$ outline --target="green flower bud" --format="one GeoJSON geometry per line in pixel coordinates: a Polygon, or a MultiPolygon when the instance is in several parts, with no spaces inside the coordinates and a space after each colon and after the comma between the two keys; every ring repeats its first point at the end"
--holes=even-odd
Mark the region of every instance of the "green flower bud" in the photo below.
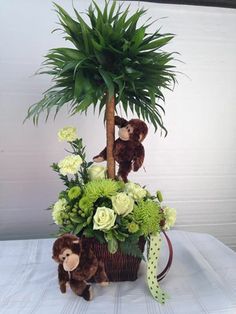
{"type": "Polygon", "coordinates": [[[92,222],[92,217],[91,216],[87,218],[87,224],[90,224],[91,220],[92,222]]]}
{"type": "Polygon", "coordinates": [[[138,231],[139,229],[139,227],[136,223],[132,222],[128,224],[128,230],[130,233],[134,233],[138,231]]]}
{"type": "Polygon", "coordinates": [[[163,201],[163,199],[161,191],[157,191],[156,194],[156,196],[160,203],[161,202],[163,201]]]}

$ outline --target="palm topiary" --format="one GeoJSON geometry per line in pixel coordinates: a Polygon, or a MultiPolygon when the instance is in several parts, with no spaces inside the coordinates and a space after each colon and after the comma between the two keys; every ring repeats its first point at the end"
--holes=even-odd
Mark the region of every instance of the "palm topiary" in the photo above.
{"type": "Polygon", "coordinates": [[[70,113],[74,114],[84,112],[92,105],[99,108],[99,112],[104,111],[105,115],[107,138],[107,151],[108,177],[114,179],[115,175],[115,162],[113,156],[114,132],[114,116],[118,102],[122,105],[126,114],[128,108],[146,121],[151,122],[156,130],[159,126],[167,135],[167,131],[164,126],[161,113],[165,112],[159,101],[165,101],[162,89],[172,89],[175,82],[175,66],[171,64],[174,54],[165,52],[161,49],[173,38],[173,34],[161,34],[159,29],[151,35],[148,31],[149,24],[145,23],[139,26],[140,18],[146,13],[145,9],[138,9],[134,14],[130,14],[129,6],[122,12],[122,4],[117,5],[116,1],[110,3],[106,1],[103,12],[94,1],[89,7],[87,13],[89,24],[84,20],[74,7],[75,18],[71,17],[63,8],[55,4],[61,25],[65,34],[64,38],[73,44],[75,48],[54,48],[49,51],[44,62],[44,69],[39,73],[52,75],[54,85],[45,92],[43,98],[37,103],[30,107],[26,118],[33,118],[34,124],[38,123],[39,115],[46,110],[46,120],[53,109],[56,117],[58,112],[65,104],[69,103],[70,113]]]}

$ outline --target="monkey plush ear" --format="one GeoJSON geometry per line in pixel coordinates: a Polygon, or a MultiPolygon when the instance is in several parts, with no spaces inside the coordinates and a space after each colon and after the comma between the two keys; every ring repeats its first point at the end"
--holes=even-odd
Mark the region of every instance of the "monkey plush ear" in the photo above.
{"type": "Polygon", "coordinates": [[[52,259],[57,263],[59,263],[60,262],[58,258],[54,256],[52,256],[52,259]]]}
{"type": "Polygon", "coordinates": [[[82,247],[82,243],[81,239],[76,239],[78,240],[73,240],[72,243],[72,248],[73,252],[79,255],[81,253],[82,247]]]}
{"type": "Polygon", "coordinates": [[[139,141],[142,142],[144,140],[145,136],[142,132],[139,136],[139,141]]]}

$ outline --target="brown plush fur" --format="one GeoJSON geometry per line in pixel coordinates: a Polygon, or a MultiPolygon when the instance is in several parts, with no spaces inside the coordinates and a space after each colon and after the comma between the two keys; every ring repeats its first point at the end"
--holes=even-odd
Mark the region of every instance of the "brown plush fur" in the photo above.
{"type": "MultiPolygon", "coordinates": [[[[137,119],[133,119],[129,121],[126,120],[117,116],[115,118],[115,124],[120,128],[119,133],[119,138],[115,141],[114,146],[113,154],[116,161],[119,165],[118,174],[117,172],[118,178],[122,179],[124,182],[128,182],[127,177],[131,170],[136,171],[142,166],[144,159],[145,153],[143,145],[141,143],[147,135],[148,131],[147,126],[144,121],[137,119]]],[[[96,162],[100,162],[106,160],[106,148],[99,154],[92,159],[96,162]]]]}
{"type": "Polygon", "coordinates": [[[61,293],[66,293],[66,283],[68,282],[71,288],[76,295],[82,296],[85,300],[89,301],[92,297],[90,284],[86,283],[89,281],[94,281],[103,285],[108,284],[108,279],[104,267],[104,263],[98,260],[92,251],[89,247],[83,247],[82,240],[73,235],[69,234],[65,234],[56,240],[53,245],[53,254],[52,258],[59,263],[58,268],[58,276],[61,293]],[[76,267],[70,271],[64,270],[72,266],[70,265],[75,265],[76,267]],[[68,254],[63,254],[66,252],[68,254]]]}

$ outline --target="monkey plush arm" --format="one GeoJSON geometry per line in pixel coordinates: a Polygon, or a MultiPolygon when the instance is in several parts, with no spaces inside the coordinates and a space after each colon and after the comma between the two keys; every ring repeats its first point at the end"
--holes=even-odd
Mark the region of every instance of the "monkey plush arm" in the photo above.
{"type": "Polygon", "coordinates": [[[107,149],[105,148],[104,150],[99,153],[99,155],[96,155],[94,158],[93,156],[93,161],[96,162],[101,162],[107,159],[107,149]]]}
{"type": "Polygon", "coordinates": [[[139,143],[136,148],[135,150],[135,154],[133,159],[132,166],[133,171],[138,171],[138,169],[142,166],[144,159],[145,153],[143,145],[140,143],[139,143]]]}
{"type": "Polygon", "coordinates": [[[79,281],[88,280],[93,276],[94,276],[97,270],[98,266],[98,261],[94,253],[89,249],[84,249],[80,257],[80,262],[79,267],[75,270],[72,277],[79,281]]]}
{"type": "Polygon", "coordinates": [[[123,118],[119,117],[120,116],[115,116],[115,125],[119,127],[120,128],[121,128],[127,125],[128,123],[128,121],[123,118]]]}
{"type": "Polygon", "coordinates": [[[66,284],[69,280],[69,278],[68,274],[64,269],[62,264],[59,264],[58,267],[58,278],[61,292],[64,293],[66,292],[66,284]]]}

